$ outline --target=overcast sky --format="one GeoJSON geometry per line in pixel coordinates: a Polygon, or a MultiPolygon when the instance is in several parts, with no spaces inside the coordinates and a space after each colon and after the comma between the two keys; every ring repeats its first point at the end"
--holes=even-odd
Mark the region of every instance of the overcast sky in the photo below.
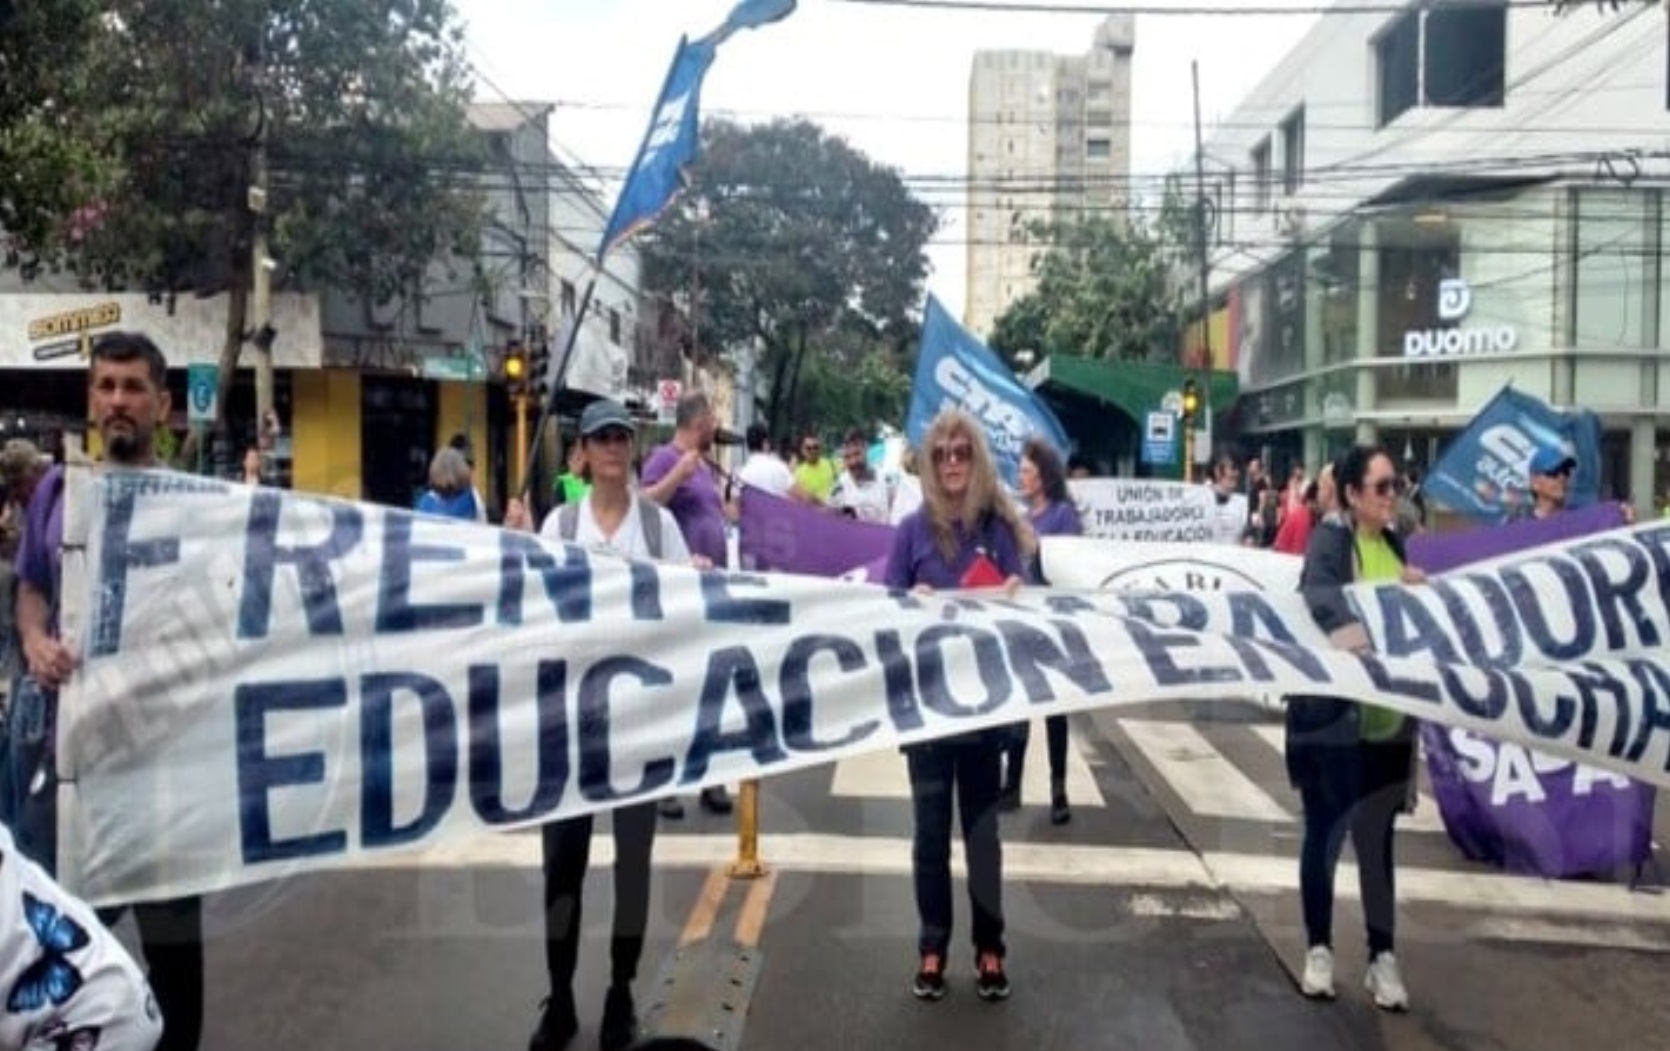
{"type": "MultiPolygon", "coordinates": [[[[910,175],[966,176],[968,80],[974,53],[980,49],[1025,48],[1077,54],[1088,50],[1101,16],[1072,13],[1012,13],[896,7],[827,0],[800,0],[799,10],[784,22],[733,37],[723,48],[704,86],[703,115],[725,115],[748,121],[800,115],[815,120],[876,160],[910,175]]],[[[680,35],[700,36],[720,24],[735,0],[454,0],[469,28],[469,57],[477,67],[480,98],[554,102],[552,133],[562,155],[614,175],[629,164],[645,129],[650,109],[680,35]]],[[[1161,174],[1192,151],[1190,60],[1201,63],[1203,115],[1207,123],[1228,113],[1314,21],[1312,16],[1219,16],[1141,15],[1137,22],[1133,115],[1133,175],[1161,174]]],[[[944,213],[942,227],[932,243],[930,288],[957,317],[964,303],[965,237],[961,191],[923,195],[944,213]]],[[[1236,0],[1209,0],[1232,7],[1236,0]]]]}

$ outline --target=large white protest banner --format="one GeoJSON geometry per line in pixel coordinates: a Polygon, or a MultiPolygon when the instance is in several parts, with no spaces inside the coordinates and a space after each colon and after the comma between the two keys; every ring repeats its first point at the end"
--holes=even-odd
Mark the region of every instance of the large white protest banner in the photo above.
{"type": "Polygon", "coordinates": [[[1091,478],[1069,480],[1069,489],[1080,513],[1084,534],[1091,537],[1144,542],[1209,543],[1237,544],[1248,519],[1247,497],[1237,493],[1221,500],[1215,489],[1206,485],[1146,479],[1091,478]]]}
{"type": "Polygon", "coordinates": [[[1304,562],[1299,557],[1265,549],[1204,544],[1126,542],[1076,536],[1046,536],[1039,539],[1044,576],[1052,585],[1071,590],[1181,590],[1201,592],[1250,589],[1277,592],[1296,592],[1304,562]]]}
{"type": "Polygon", "coordinates": [[[1355,587],[1349,594],[1379,654],[1332,650],[1297,593],[1025,592],[1017,599],[902,594],[840,581],[713,572],[624,562],[528,535],[367,505],[169,475],[72,469],[66,526],[64,623],[82,663],[64,694],[59,725],[61,870],[69,884],[99,903],[173,897],[373,859],[382,852],[567,816],[720,782],[765,775],[1053,712],[1131,703],[1234,698],[1263,690],[1354,698],[1670,785],[1670,672],[1662,648],[1670,630],[1670,522],[1542,549],[1420,587],[1355,587]]]}

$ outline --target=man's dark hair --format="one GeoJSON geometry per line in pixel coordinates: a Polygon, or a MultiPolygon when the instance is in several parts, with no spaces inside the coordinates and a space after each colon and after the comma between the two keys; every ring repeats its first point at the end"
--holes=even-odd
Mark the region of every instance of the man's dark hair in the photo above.
{"type": "Polygon", "coordinates": [[[845,434],[843,444],[851,444],[856,443],[865,445],[869,445],[869,440],[866,434],[858,428],[851,428],[845,434]]]}
{"type": "Polygon", "coordinates": [[[139,359],[146,362],[152,384],[160,390],[165,389],[167,368],[166,358],[154,342],[142,333],[127,331],[117,331],[103,334],[95,341],[91,350],[89,366],[89,380],[93,365],[101,361],[125,364],[139,359]]]}
{"type": "Polygon", "coordinates": [[[751,453],[763,452],[767,447],[769,440],[769,429],[764,423],[756,422],[749,425],[745,433],[745,442],[747,450],[751,453]]]}

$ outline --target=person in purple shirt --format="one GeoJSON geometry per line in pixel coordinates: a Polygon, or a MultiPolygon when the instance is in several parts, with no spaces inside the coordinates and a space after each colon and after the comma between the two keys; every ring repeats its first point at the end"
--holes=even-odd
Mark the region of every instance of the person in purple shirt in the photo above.
{"type": "MultiPolygon", "coordinates": [[[[1080,518],[1068,491],[1064,464],[1058,451],[1041,437],[1035,436],[1025,443],[1018,471],[1019,490],[1027,508],[1028,519],[1037,536],[1082,534],[1080,518]]],[[[1052,824],[1063,825],[1072,819],[1065,785],[1068,732],[1066,715],[1046,717],[1047,752],[1050,770],[1051,795],[1050,818],[1052,824]]],[[[1005,749],[1005,781],[1002,800],[1003,810],[1017,810],[1021,804],[1021,788],[1025,757],[1030,737],[1030,723],[1023,722],[1015,726],[1005,749]]],[[[1034,582],[1045,583],[1040,560],[1031,567],[1034,582]]]]}
{"type": "MultiPolygon", "coordinates": [[[[1004,964],[1001,847],[998,828],[1002,745],[1010,728],[996,727],[913,745],[905,749],[914,811],[913,878],[920,923],[919,966],[911,991],[919,999],[936,1002],[946,994],[944,975],[953,917],[950,847],[953,793],[956,798],[965,847],[977,972],[976,994],[984,1001],[1005,1000],[1011,991],[1004,964]]],[[[899,523],[889,560],[886,581],[889,587],[922,593],[979,586],[1000,587],[1011,593],[1021,585],[1035,545],[1032,532],[1002,488],[981,428],[969,414],[949,409],[937,416],[925,435],[922,449],[930,468],[922,475],[923,506],[899,523]]]]}
{"type": "MultiPolygon", "coordinates": [[[[673,440],[654,450],[643,466],[640,479],[641,495],[671,510],[692,555],[712,566],[725,567],[729,561],[724,506],[708,460],[717,428],[717,419],[707,395],[698,391],[685,394],[677,404],[673,440]]],[[[723,785],[702,790],[699,798],[703,808],[715,814],[729,814],[733,806],[723,785]]],[[[668,795],[660,804],[660,815],[677,820],[685,815],[679,799],[668,795]]]]}
{"type": "MultiPolygon", "coordinates": [[[[63,473],[57,468],[38,485],[30,501],[25,535],[16,561],[19,580],[17,622],[29,673],[16,700],[10,735],[14,788],[23,792],[14,832],[18,847],[50,873],[55,869],[56,792],[53,747],[58,691],[77,671],[76,652],[59,636],[56,615],[60,593],[60,563],[63,540],[63,473]]],[[[117,331],[104,334],[93,345],[89,366],[89,416],[101,435],[106,464],[119,469],[159,467],[154,446],[157,428],[170,418],[165,356],[147,336],[117,331]]],[[[159,1051],[193,1051],[199,1044],[203,1014],[204,963],[201,898],[193,897],[133,907],[151,984],[165,1021],[159,1051]]],[[[99,911],[100,920],[113,927],[123,908],[99,911]]],[[[134,800],[134,805],[155,805],[161,801],[134,800]]],[[[145,696],[135,696],[132,703],[145,704],[145,696]]]]}

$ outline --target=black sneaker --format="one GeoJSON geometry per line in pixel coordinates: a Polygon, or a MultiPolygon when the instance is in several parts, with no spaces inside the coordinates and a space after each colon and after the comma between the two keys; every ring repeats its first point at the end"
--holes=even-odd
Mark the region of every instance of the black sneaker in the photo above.
{"type": "Polygon", "coordinates": [[[529,1051],[563,1051],[574,1039],[578,1031],[578,1024],[572,999],[564,998],[561,1002],[553,998],[547,998],[542,1004],[541,1018],[529,1041],[529,1051]]]}
{"type": "Polygon", "coordinates": [[[637,1035],[637,1022],[632,995],[629,988],[624,986],[611,986],[606,996],[604,1013],[599,1032],[600,1051],[621,1051],[633,1043],[637,1035]]]}
{"type": "Polygon", "coordinates": [[[1071,811],[1066,798],[1063,794],[1054,798],[1050,811],[1050,820],[1052,824],[1058,826],[1066,824],[1071,821],[1071,811]]]}
{"type": "Polygon", "coordinates": [[[712,814],[721,815],[727,815],[733,812],[733,805],[724,786],[715,786],[700,791],[700,803],[703,808],[712,814]]]}
{"type": "Polygon", "coordinates": [[[661,817],[673,820],[683,819],[685,815],[685,809],[676,796],[668,796],[661,799],[658,804],[658,812],[661,817]]]}
{"type": "Polygon", "coordinates": [[[912,993],[917,999],[936,1003],[946,995],[946,985],[944,977],[944,960],[940,954],[926,953],[921,956],[921,963],[912,985],[912,993]]]}
{"type": "Polygon", "coordinates": [[[996,952],[987,951],[979,954],[977,965],[977,994],[982,1001],[993,1002],[1005,1000],[1010,996],[1011,986],[1005,972],[1002,957],[996,952]]]}

